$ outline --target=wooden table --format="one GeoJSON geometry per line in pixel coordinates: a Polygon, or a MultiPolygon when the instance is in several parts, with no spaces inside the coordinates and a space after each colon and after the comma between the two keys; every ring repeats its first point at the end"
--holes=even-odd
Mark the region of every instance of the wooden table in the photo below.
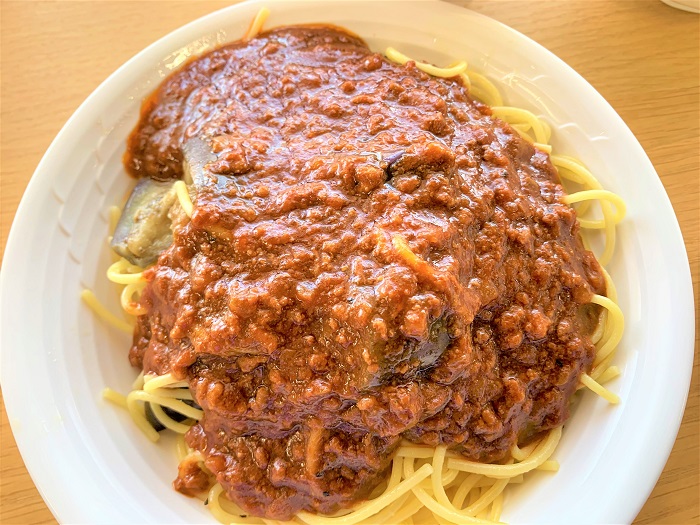
{"type": "MultiPolygon", "coordinates": [[[[698,293],[700,171],[699,166],[699,16],[667,7],[659,1],[604,0],[520,2],[463,0],[458,3],[508,24],[547,47],[584,76],[615,108],[635,134],[650,157],[672,201],[684,235],[692,269],[694,289],[698,293]]],[[[184,23],[233,2],[216,1],[61,1],[55,2],[2,0],[2,169],[0,250],[4,247],[16,208],[32,173],[48,145],[71,114],[101,81],[139,50],[184,23]]],[[[692,387],[683,423],[670,459],[651,496],[634,523],[638,524],[684,524],[700,522],[699,445],[700,439],[697,342],[692,387]]],[[[0,451],[1,523],[56,523],[31,481],[14,442],[3,406],[0,451]]]]}

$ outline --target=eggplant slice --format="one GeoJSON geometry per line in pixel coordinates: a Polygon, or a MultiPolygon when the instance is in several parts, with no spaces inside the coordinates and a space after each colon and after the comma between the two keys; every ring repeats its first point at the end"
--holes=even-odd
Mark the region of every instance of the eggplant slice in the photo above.
{"type": "MultiPolygon", "coordinates": [[[[111,243],[113,250],[133,264],[146,267],[156,262],[160,254],[172,244],[173,238],[169,210],[178,199],[172,181],[163,182],[145,178],[140,180],[133,190],[123,210],[111,243]]],[[[182,147],[183,157],[184,177],[186,184],[199,188],[205,185],[209,179],[206,173],[206,165],[216,159],[207,141],[198,138],[194,138],[187,141],[182,147]]]]}
{"type": "Polygon", "coordinates": [[[113,250],[133,264],[146,267],[156,262],[160,253],[166,249],[172,244],[173,238],[171,228],[171,221],[168,215],[171,208],[177,199],[172,182],[162,182],[144,178],[139,181],[132,192],[123,210],[115,230],[111,243],[113,250]]]}
{"type": "Polygon", "coordinates": [[[215,161],[217,157],[212,151],[208,141],[198,138],[190,139],[182,145],[184,176],[184,181],[189,185],[193,184],[196,189],[201,188],[210,182],[211,174],[207,174],[206,165],[211,162],[215,161]]]}

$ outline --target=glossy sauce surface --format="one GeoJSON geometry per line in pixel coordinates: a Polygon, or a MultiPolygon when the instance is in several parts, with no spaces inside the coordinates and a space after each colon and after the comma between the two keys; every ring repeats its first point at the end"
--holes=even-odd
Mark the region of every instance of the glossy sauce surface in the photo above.
{"type": "MultiPolygon", "coordinates": [[[[149,281],[142,300],[149,313],[140,318],[129,358],[148,372],[186,377],[205,416],[188,434],[189,444],[203,452],[207,464],[232,499],[253,514],[285,519],[302,509],[327,513],[350,505],[368,494],[381,480],[401,438],[432,445],[445,443],[472,459],[489,462],[503,458],[513,446],[566,421],[569,400],[595,351],[588,336],[599,312],[588,304],[592,294],[605,291],[602,273],[592,254],[582,248],[574,211],[560,201],[564,194],[550,160],[469,96],[459,81],[431,78],[410,64],[398,66],[369,51],[362,41],[336,28],[307,26],[275,29],[245,44],[235,43],[201,56],[170,77],[144,105],[143,117],[130,139],[126,165],[134,175],[165,179],[182,177],[182,146],[193,137],[206,139],[217,159],[206,167],[207,183],[198,188],[192,220],[178,216],[173,245],[146,274],[149,281]]],[[[205,479],[183,466],[175,486],[186,494],[202,490],[205,479]]]]}

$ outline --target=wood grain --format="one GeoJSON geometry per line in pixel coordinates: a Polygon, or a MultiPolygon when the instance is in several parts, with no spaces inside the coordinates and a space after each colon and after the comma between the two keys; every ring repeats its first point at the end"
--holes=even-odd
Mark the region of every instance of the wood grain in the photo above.
{"type": "MultiPolygon", "coordinates": [[[[610,102],[636,135],[652,161],[672,201],[684,235],[697,298],[699,273],[700,243],[699,16],[673,9],[657,1],[590,0],[522,2],[518,1],[463,1],[454,2],[497,19],[525,34],[551,50],[580,73],[610,102]]],[[[4,253],[5,243],[18,203],[31,175],[50,142],[77,106],[113,71],[142,48],[181,25],[232,2],[210,1],[1,1],[1,120],[0,253],[4,253]]],[[[696,357],[690,394],[679,436],[664,472],[634,524],[700,524],[700,412],[696,337],[696,357]]],[[[56,523],[33,484],[17,451],[2,404],[0,438],[0,524],[39,524],[56,523]]]]}

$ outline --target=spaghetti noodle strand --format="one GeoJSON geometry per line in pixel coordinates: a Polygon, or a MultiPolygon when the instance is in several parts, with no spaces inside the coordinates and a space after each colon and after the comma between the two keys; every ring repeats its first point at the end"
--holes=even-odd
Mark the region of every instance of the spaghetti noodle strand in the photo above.
{"type": "Polygon", "coordinates": [[[158,376],[148,375],[144,377],[144,382],[143,389],[147,392],[152,392],[158,389],[165,388],[177,388],[188,387],[188,382],[179,380],[173,377],[171,373],[158,376]]]}
{"type": "Polygon", "coordinates": [[[612,404],[618,404],[620,400],[619,396],[611,392],[597,382],[591,377],[587,374],[581,374],[581,382],[587,387],[605,399],[612,404]]]}
{"type": "Polygon", "coordinates": [[[139,304],[138,299],[133,301],[134,295],[139,295],[145,286],[145,281],[142,282],[127,284],[122,291],[120,298],[122,309],[130,315],[137,316],[146,314],[147,312],[146,308],[139,304]]]}
{"type": "Polygon", "coordinates": [[[470,91],[474,96],[490,106],[503,106],[503,100],[499,91],[486,77],[472,70],[468,70],[466,75],[469,80],[469,85],[470,91]]]}
{"type": "Polygon", "coordinates": [[[193,204],[189,194],[189,191],[186,184],[182,181],[177,181],[173,186],[176,192],[180,205],[187,216],[191,218],[193,211],[193,204]]]}
{"type": "Polygon", "coordinates": [[[181,434],[185,434],[191,427],[191,425],[179,422],[167,415],[160,405],[156,404],[151,404],[151,410],[156,419],[166,428],[174,432],[181,434]]]}
{"type": "Polygon", "coordinates": [[[177,412],[187,417],[197,420],[201,419],[203,413],[201,409],[195,408],[179,400],[165,397],[143,391],[136,390],[131,392],[127,398],[128,403],[132,403],[136,401],[141,401],[161,405],[177,412]]]}
{"type": "Polygon", "coordinates": [[[114,283],[127,285],[129,284],[143,282],[143,268],[129,263],[126,259],[122,258],[110,266],[107,271],[107,278],[114,283]]]}
{"type": "Polygon", "coordinates": [[[525,460],[519,463],[508,465],[500,465],[486,464],[460,459],[455,459],[451,458],[446,461],[449,468],[480,474],[497,479],[505,478],[528,472],[536,468],[547,460],[557,446],[561,436],[561,427],[557,427],[549,432],[548,436],[540,442],[533,453],[525,460]]]}
{"type": "Polygon", "coordinates": [[[416,61],[401,53],[392,47],[389,47],[385,49],[385,54],[388,59],[399,64],[403,65],[410,61],[415,62],[416,67],[427,74],[437,77],[444,78],[449,78],[458,76],[466,71],[467,67],[466,62],[459,62],[454,66],[447,68],[440,68],[430,64],[416,61]]]}
{"type": "Polygon", "coordinates": [[[609,355],[618,345],[622,337],[624,330],[624,316],[618,305],[607,297],[595,294],[590,302],[606,308],[610,315],[610,322],[612,322],[613,328],[611,333],[601,348],[598,349],[594,362],[594,366],[599,363],[609,355]]]}
{"type": "Polygon", "coordinates": [[[541,121],[531,112],[524,109],[507,106],[496,106],[491,108],[493,115],[509,123],[516,122],[527,122],[531,127],[535,136],[535,140],[537,143],[546,144],[547,142],[546,131],[541,121]]]}
{"type": "Polygon", "coordinates": [[[585,190],[575,193],[567,195],[561,199],[567,204],[571,204],[588,200],[603,200],[608,201],[614,204],[616,209],[616,213],[611,218],[614,224],[617,224],[622,221],[626,213],[626,206],[624,200],[616,194],[606,190],[593,189],[589,190],[585,190]]]}
{"type": "Polygon", "coordinates": [[[81,292],[81,298],[98,316],[113,326],[122,331],[129,334],[133,333],[133,328],[130,324],[114,315],[100,302],[91,290],[86,289],[81,292]]]}
{"type": "Polygon", "coordinates": [[[244,36],[242,41],[247,41],[253,38],[259,34],[262,29],[263,25],[269,16],[271,11],[266,7],[262,7],[258,12],[252,22],[250,27],[244,36]]]}
{"type": "Polygon", "coordinates": [[[462,483],[457,490],[454,495],[451,502],[454,507],[458,509],[461,509],[466,498],[476,486],[483,476],[476,474],[470,474],[462,483]]]}
{"type": "Polygon", "coordinates": [[[433,467],[433,473],[431,477],[431,483],[434,496],[439,503],[448,507],[452,507],[451,503],[446,494],[442,477],[443,464],[447,447],[443,445],[441,446],[435,447],[435,450],[432,461],[433,467]]]}
{"type": "Polygon", "coordinates": [[[297,515],[301,520],[310,525],[322,525],[326,524],[343,525],[353,525],[378,512],[389,503],[393,502],[407,492],[413,489],[423,480],[429,477],[433,471],[433,467],[427,463],[396,486],[379,497],[355,509],[352,513],[345,516],[333,518],[329,517],[321,517],[305,512],[301,512],[297,515]]]}
{"type": "Polygon", "coordinates": [[[126,396],[119,393],[110,388],[104,388],[102,392],[102,397],[107,400],[123,408],[127,408],[126,396]]]}

